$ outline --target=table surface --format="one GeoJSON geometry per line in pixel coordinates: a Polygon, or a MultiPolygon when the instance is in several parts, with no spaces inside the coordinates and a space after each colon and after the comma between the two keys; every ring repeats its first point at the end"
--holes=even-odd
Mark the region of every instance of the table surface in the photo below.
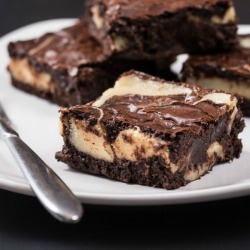
{"type": "MultiPolygon", "coordinates": [[[[220,201],[182,205],[142,207],[110,206],[84,205],[86,213],[81,222],[75,225],[68,225],[60,223],[50,216],[39,203],[36,198],[0,190],[0,249],[30,249],[34,250],[47,249],[51,250],[78,249],[183,249],[195,249],[199,250],[208,249],[250,249],[250,197],[245,197],[220,201]]],[[[0,0],[0,36],[21,26],[42,20],[69,17],[79,17],[82,13],[84,0],[24,0],[20,1],[10,0],[0,0]]],[[[236,6],[239,17],[239,22],[243,24],[250,23],[250,17],[249,13],[250,2],[246,0],[236,0],[236,6]]]]}

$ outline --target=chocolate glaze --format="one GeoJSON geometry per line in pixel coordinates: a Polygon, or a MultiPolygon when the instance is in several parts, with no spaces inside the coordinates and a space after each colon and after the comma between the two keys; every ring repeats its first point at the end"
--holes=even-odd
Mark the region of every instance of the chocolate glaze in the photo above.
{"type": "Polygon", "coordinates": [[[227,110],[222,108],[221,109],[213,107],[208,110],[203,107],[199,107],[199,105],[194,105],[184,102],[185,96],[167,96],[158,97],[134,96],[128,95],[121,97],[114,97],[109,100],[102,106],[105,116],[103,119],[111,120],[115,118],[118,121],[130,123],[140,127],[146,127],[156,131],[173,135],[176,133],[186,130],[199,131],[202,124],[206,124],[214,120],[214,118],[218,118],[220,112],[227,110]],[[218,110],[221,111],[217,113],[218,110]]]}
{"type": "Polygon", "coordinates": [[[123,17],[131,19],[140,18],[146,18],[150,16],[157,16],[162,15],[166,13],[172,13],[177,12],[184,9],[199,9],[206,10],[217,9],[217,14],[220,16],[224,14],[225,9],[220,9],[221,6],[226,6],[228,7],[233,5],[232,1],[228,0],[169,0],[165,1],[159,0],[153,0],[155,1],[149,0],[144,1],[138,0],[103,0],[101,1],[99,0],[95,2],[103,3],[107,10],[107,15],[110,20],[113,20],[119,17],[123,17]]]}
{"type": "Polygon", "coordinates": [[[95,39],[91,37],[84,21],[79,21],[74,25],[70,27],[55,33],[45,34],[41,38],[28,41],[18,42],[9,44],[9,50],[11,57],[23,58],[24,56],[28,56],[30,61],[35,64],[46,65],[52,69],[61,70],[67,70],[72,77],[78,73],[78,67],[82,65],[96,64],[102,62],[106,59],[102,51],[102,47],[95,39]]]}
{"type": "MultiPolygon", "coordinates": [[[[203,133],[208,123],[216,123],[224,115],[228,112],[226,104],[217,105],[209,100],[195,104],[206,94],[216,92],[212,90],[208,90],[200,88],[195,85],[188,85],[184,83],[171,83],[177,86],[188,87],[192,91],[190,95],[184,95],[162,96],[148,96],[134,95],[114,96],[106,101],[100,108],[102,110],[102,114],[101,122],[110,126],[114,123],[119,123],[129,127],[129,123],[139,127],[144,131],[150,130],[158,133],[167,134],[174,138],[177,134],[185,131],[198,134],[203,133]]],[[[95,117],[95,122],[97,122],[96,117],[100,117],[100,110],[96,109],[91,103],[84,106],[78,106],[70,108],[70,111],[80,116],[83,114],[88,117],[88,121],[92,119],[89,117],[95,117]]],[[[135,74],[142,79],[162,82],[163,85],[167,81],[138,72],[131,71],[123,75],[131,74],[135,74]]],[[[113,130],[111,141],[115,138],[113,130]]]]}

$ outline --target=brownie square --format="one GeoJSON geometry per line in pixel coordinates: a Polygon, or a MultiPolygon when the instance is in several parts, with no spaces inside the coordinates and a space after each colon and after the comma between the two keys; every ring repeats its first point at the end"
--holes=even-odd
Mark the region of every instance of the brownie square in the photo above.
{"type": "Polygon", "coordinates": [[[10,62],[8,68],[12,78],[13,85],[18,88],[62,106],[68,106],[85,103],[93,100],[99,96],[103,91],[110,87],[116,78],[123,72],[132,69],[140,70],[170,79],[175,76],[170,71],[168,58],[162,62],[154,60],[149,61],[133,60],[119,60],[108,57],[103,53],[103,49],[101,45],[96,39],[91,36],[84,20],[79,20],[76,24],[54,33],[47,33],[37,39],[13,42],[9,44],[8,49],[10,57],[10,62]]]}
{"type": "Polygon", "coordinates": [[[244,122],[239,106],[241,99],[234,95],[221,91],[209,90],[190,84],[170,82],[135,71],[130,71],[123,74],[116,82],[115,86],[104,92],[100,98],[87,104],[61,109],[60,132],[64,140],[64,145],[61,151],[56,154],[57,160],[64,162],[72,168],[82,172],[105,176],[119,181],[169,189],[178,188],[198,179],[205,174],[212,170],[213,166],[219,163],[228,162],[240,156],[242,144],[237,135],[244,129],[244,122]]]}
{"type": "Polygon", "coordinates": [[[169,57],[184,53],[198,54],[205,53],[212,53],[229,49],[236,44],[237,19],[234,6],[232,0],[177,0],[173,1],[151,0],[142,1],[138,0],[86,0],[86,15],[91,33],[103,44],[105,55],[114,55],[124,58],[139,58],[148,59],[164,57],[169,57]]]}

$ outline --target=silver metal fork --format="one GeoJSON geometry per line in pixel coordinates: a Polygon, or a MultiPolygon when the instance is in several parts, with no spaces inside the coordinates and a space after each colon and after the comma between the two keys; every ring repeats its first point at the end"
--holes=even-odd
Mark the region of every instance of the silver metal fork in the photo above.
{"type": "Polygon", "coordinates": [[[0,137],[5,141],[16,161],[30,185],[33,191],[42,204],[53,217],[62,222],[71,223],[77,223],[81,218],[83,214],[83,207],[77,198],[61,179],[19,136],[17,132],[13,128],[0,102],[0,137]]]}

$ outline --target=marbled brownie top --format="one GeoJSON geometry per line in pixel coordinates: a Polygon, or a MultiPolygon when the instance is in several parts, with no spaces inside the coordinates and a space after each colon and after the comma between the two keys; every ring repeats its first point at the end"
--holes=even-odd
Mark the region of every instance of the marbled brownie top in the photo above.
{"type": "Polygon", "coordinates": [[[180,132],[188,132],[200,134],[210,124],[218,122],[220,118],[226,114],[234,119],[232,114],[237,112],[238,100],[236,96],[222,91],[207,90],[191,84],[169,82],[138,72],[130,71],[125,73],[118,79],[114,88],[108,90],[96,101],[83,106],[70,107],[70,111],[83,119],[88,120],[90,125],[100,122],[111,125],[117,123],[124,127],[137,126],[143,130],[158,133],[169,134],[174,137],[180,132]]]}
{"type": "Polygon", "coordinates": [[[105,60],[105,57],[102,52],[102,47],[95,39],[91,37],[84,21],[79,21],[74,25],[55,33],[48,33],[37,39],[25,41],[20,41],[8,44],[9,53],[11,57],[20,59],[28,57],[30,63],[42,65],[53,68],[53,69],[66,70],[71,74],[77,73],[77,68],[83,65],[97,64],[105,60]]]}
{"type": "Polygon", "coordinates": [[[163,0],[127,0],[89,0],[88,3],[90,5],[98,4],[103,5],[106,10],[106,15],[112,20],[121,17],[130,18],[128,19],[146,18],[149,16],[157,16],[162,15],[165,13],[172,13],[177,12],[183,10],[202,9],[207,11],[211,11],[215,14],[221,16],[225,14],[225,10],[233,6],[233,2],[230,0],[163,0]]]}

